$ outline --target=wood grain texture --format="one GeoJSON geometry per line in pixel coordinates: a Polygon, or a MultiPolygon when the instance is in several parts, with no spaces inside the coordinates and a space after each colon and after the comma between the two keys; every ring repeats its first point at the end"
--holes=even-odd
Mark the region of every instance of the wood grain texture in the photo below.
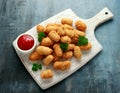
{"type": "Polygon", "coordinates": [[[119,40],[120,34],[119,35],[120,29],[120,15],[119,0],[85,0],[52,0],[0,0],[0,93],[55,93],[108,93],[119,93],[120,91],[120,44],[119,40]],[[52,87],[48,89],[43,91],[34,81],[22,64],[13,48],[12,43],[13,40],[21,33],[26,31],[35,25],[63,10],[69,8],[71,8],[76,14],[82,18],[86,18],[86,19],[91,17],[98,13],[99,11],[105,7],[106,6],[113,12],[114,16],[113,20],[106,22],[102,25],[101,25],[97,28],[95,33],[96,37],[103,47],[103,50],[93,59],[87,64],[69,77],[52,87]]]}

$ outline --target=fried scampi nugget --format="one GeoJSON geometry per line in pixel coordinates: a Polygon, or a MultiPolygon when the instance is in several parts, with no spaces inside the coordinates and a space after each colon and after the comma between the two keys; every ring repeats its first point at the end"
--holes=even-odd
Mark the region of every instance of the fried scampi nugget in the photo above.
{"type": "Polygon", "coordinates": [[[48,37],[44,37],[46,38],[43,38],[40,44],[40,45],[44,46],[48,46],[48,47],[53,45],[54,42],[48,37]]]}
{"type": "Polygon", "coordinates": [[[72,43],[77,44],[78,40],[78,38],[77,37],[73,37],[72,40],[71,44],[72,43]]]}
{"type": "Polygon", "coordinates": [[[63,52],[59,45],[60,44],[55,44],[53,47],[55,55],[59,57],[61,57],[63,54],[63,52]]]}
{"type": "Polygon", "coordinates": [[[73,38],[75,36],[75,32],[72,30],[66,30],[68,29],[64,30],[66,35],[70,37],[71,38],[73,38]]]}
{"type": "Polygon", "coordinates": [[[41,55],[40,55],[35,51],[36,52],[32,52],[29,57],[29,60],[34,61],[40,60],[44,57],[41,55]]]}
{"type": "Polygon", "coordinates": [[[68,46],[68,50],[74,50],[75,44],[69,44],[68,46]]]}
{"type": "Polygon", "coordinates": [[[62,25],[58,23],[49,23],[49,25],[48,23],[46,27],[50,26],[54,26],[59,27],[62,25]]]}
{"type": "Polygon", "coordinates": [[[47,70],[42,71],[40,75],[42,79],[48,79],[53,77],[53,73],[51,69],[47,69],[47,70]]]}
{"type": "Polygon", "coordinates": [[[37,28],[37,32],[44,32],[45,30],[45,28],[41,25],[37,25],[36,30],[37,28]]]}
{"type": "Polygon", "coordinates": [[[62,27],[65,31],[65,29],[72,30],[73,30],[73,27],[69,25],[65,24],[63,25],[62,26],[62,27]]]}
{"type": "Polygon", "coordinates": [[[71,62],[69,61],[56,61],[54,64],[54,69],[63,71],[69,69],[71,65],[71,62]]]}
{"type": "Polygon", "coordinates": [[[57,30],[57,26],[47,26],[45,31],[48,35],[50,33],[48,32],[55,31],[57,30]]]}
{"type": "Polygon", "coordinates": [[[51,48],[43,46],[39,46],[36,48],[36,52],[40,55],[50,55],[53,51],[51,48]]]}
{"type": "Polygon", "coordinates": [[[72,26],[73,20],[69,18],[62,18],[61,21],[62,24],[68,24],[68,25],[72,26]]]}
{"type": "Polygon", "coordinates": [[[60,39],[60,37],[56,31],[51,31],[48,35],[50,39],[54,41],[54,42],[58,42],[60,39]]]}
{"type": "Polygon", "coordinates": [[[72,51],[68,51],[64,53],[63,52],[62,58],[66,59],[70,59],[73,55],[73,52],[72,51]]]}
{"type": "Polygon", "coordinates": [[[79,38],[77,37],[81,36],[85,36],[85,33],[81,31],[75,29],[73,30],[75,33],[75,37],[79,38]]]}
{"type": "Polygon", "coordinates": [[[61,42],[66,43],[71,43],[71,41],[72,41],[70,37],[66,36],[61,36],[61,42]]]}
{"type": "Polygon", "coordinates": [[[57,35],[64,36],[65,35],[65,31],[61,28],[63,27],[57,27],[57,31],[55,31],[59,34],[57,35]]]}
{"type": "Polygon", "coordinates": [[[79,46],[75,46],[74,49],[74,57],[78,59],[81,58],[82,54],[80,49],[79,46]]]}
{"type": "Polygon", "coordinates": [[[83,21],[79,20],[75,22],[75,25],[77,29],[81,31],[85,31],[87,27],[85,23],[83,21]]]}
{"type": "Polygon", "coordinates": [[[53,60],[54,62],[60,60],[60,57],[56,56],[54,52],[52,55],[53,55],[53,60]]]}
{"type": "Polygon", "coordinates": [[[53,60],[53,55],[49,55],[47,56],[43,59],[44,65],[48,66],[53,60]]]}
{"type": "Polygon", "coordinates": [[[84,45],[80,46],[80,49],[83,50],[88,50],[92,48],[92,45],[89,41],[87,45],[84,45]]]}

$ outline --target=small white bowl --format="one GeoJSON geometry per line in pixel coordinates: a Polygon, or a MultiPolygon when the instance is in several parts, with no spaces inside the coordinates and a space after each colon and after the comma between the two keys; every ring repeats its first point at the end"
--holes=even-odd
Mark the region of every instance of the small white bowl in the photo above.
{"type": "Polygon", "coordinates": [[[26,33],[22,33],[24,34],[21,34],[17,37],[16,42],[16,47],[19,52],[24,54],[28,54],[33,52],[37,44],[37,42],[34,36],[30,34],[26,33]],[[17,45],[18,39],[23,35],[31,35],[29,36],[33,37],[34,41],[34,45],[32,46],[33,47],[27,50],[23,50],[19,48],[18,43],[17,45]]]}

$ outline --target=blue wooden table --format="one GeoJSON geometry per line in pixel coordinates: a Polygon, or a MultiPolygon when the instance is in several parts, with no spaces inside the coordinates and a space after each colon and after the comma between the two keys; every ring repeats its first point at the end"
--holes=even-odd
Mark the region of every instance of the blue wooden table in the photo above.
{"type": "Polygon", "coordinates": [[[120,0],[0,0],[0,93],[120,93],[120,7],[119,9],[120,0]],[[35,82],[26,70],[17,55],[12,45],[13,40],[21,33],[26,31],[37,24],[50,17],[68,8],[70,8],[79,16],[86,19],[91,17],[98,13],[102,8],[107,7],[113,12],[114,16],[113,20],[108,21],[101,25],[97,28],[95,33],[96,37],[103,47],[103,50],[96,56],[87,64],[83,67],[70,76],[59,83],[50,88],[46,90],[42,90],[35,82]]]}

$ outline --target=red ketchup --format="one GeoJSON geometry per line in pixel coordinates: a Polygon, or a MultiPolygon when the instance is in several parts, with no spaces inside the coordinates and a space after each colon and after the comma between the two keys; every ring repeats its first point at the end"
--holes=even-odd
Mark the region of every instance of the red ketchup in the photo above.
{"type": "Polygon", "coordinates": [[[34,44],[34,40],[32,36],[27,34],[23,34],[25,35],[20,36],[17,43],[19,48],[22,50],[28,50],[32,48],[34,44]]]}

